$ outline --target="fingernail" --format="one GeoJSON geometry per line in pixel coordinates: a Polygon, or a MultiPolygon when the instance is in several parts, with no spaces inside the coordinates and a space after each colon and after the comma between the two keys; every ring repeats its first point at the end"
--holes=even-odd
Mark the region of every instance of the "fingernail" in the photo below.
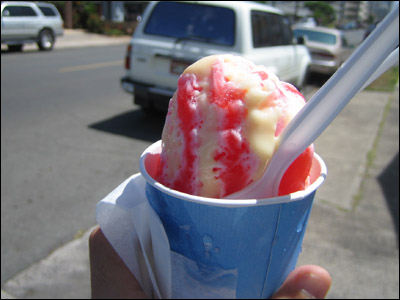
{"type": "Polygon", "coordinates": [[[317,298],[310,294],[307,290],[303,289],[301,291],[300,289],[299,296],[295,298],[298,299],[317,299],[317,298]]]}
{"type": "Polygon", "coordinates": [[[311,273],[306,276],[302,277],[300,283],[299,281],[299,285],[302,289],[300,290],[301,298],[302,299],[320,299],[325,297],[328,288],[324,282],[317,274],[316,274],[311,273]]]}

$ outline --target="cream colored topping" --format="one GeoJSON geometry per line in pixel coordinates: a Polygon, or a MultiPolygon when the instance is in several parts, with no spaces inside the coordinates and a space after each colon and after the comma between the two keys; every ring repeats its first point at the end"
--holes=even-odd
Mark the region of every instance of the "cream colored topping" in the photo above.
{"type": "MultiPolygon", "coordinates": [[[[251,164],[253,168],[248,171],[253,173],[253,180],[260,178],[265,167],[273,153],[279,141],[275,134],[278,121],[286,125],[301,108],[305,102],[298,95],[286,91],[281,84],[277,76],[270,72],[264,66],[257,66],[242,58],[228,54],[226,55],[217,55],[206,57],[196,62],[187,68],[183,74],[195,74],[202,89],[196,96],[196,110],[199,120],[204,119],[204,124],[194,132],[198,137],[198,165],[197,176],[203,184],[200,194],[204,196],[217,195],[221,183],[214,178],[213,168],[223,167],[214,160],[215,152],[220,145],[219,141],[224,132],[219,131],[219,117],[223,112],[210,105],[210,82],[213,65],[222,60],[224,61],[223,69],[225,77],[237,87],[248,91],[242,101],[238,101],[237,105],[245,105],[248,112],[246,121],[241,127],[233,130],[238,139],[244,138],[248,140],[253,154],[251,164]],[[262,71],[268,74],[268,78],[263,80],[256,72],[262,71]]],[[[183,146],[183,136],[180,132],[176,106],[176,93],[170,105],[174,106],[169,111],[169,117],[163,131],[163,148],[169,161],[167,173],[171,179],[180,167],[180,157],[183,146]]]]}

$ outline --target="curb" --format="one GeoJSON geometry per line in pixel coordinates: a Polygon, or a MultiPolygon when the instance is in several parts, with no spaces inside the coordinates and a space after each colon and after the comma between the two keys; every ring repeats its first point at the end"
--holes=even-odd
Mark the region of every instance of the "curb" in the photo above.
{"type": "Polygon", "coordinates": [[[2,285],[1,297],[2,299],[49,298],[55,299],[66,298],[64,299],[80,298],[89,299],[91,296],[90,279],[90,269],[88,245],[89,236],[95,226],[85,231],[82,237],[69,242],[57,249],[45,258],[25,269],[2,285]]]}

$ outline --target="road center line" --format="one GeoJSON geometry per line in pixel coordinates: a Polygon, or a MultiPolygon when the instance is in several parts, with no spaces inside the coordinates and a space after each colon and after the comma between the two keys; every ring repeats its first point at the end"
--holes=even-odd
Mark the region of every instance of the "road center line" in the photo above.
{"type": "Polygon", "coordinates": [[[117,65],[122,66],[123,64],[123,60],[116,60],[118,61],[113,61],[98,63],[89,64],[66,67],[59,69],[60,74],[61,73],[78,71],[94,69],[111,66],[115,66],[117,65]]]}

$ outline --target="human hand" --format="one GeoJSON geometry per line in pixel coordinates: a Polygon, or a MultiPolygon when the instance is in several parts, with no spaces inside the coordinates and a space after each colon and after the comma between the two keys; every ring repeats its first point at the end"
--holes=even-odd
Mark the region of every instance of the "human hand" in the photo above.
{"type": "MultiPolygon", "coordinates": [[[[89,246],[91,277],[92,298],[123,299],[143,299],[147,298],[140,285],[136,279],[120,258],[106,238],[99,227],[96,227],[91,234],[89,240],[89,246]]],[[[281,287],[270,299],[320,299],[325,297],[331,285],[331,278],[327,271],[319,266],[310,265],[306,265],[297,268],[291,272],[281,287]]]]}
{"type": "Polygon", "coordinates": [[[328,292],[331,284],[331,278],[329,274],[326,270],[319,266],[313,265],[305,265],[297,268],[290,273],[280,288],[270,299],[323,299],[328,292]]]}
{"type": "Polygon", "coordinates": [[[90,261],[91,283],[91,294],[93,299],[147,299],[147,297],[143,291],[139,283],[127,267],[101,231],[100,227],[96,227],[92,232],[89,238],[89,251],[90,261]]]}

